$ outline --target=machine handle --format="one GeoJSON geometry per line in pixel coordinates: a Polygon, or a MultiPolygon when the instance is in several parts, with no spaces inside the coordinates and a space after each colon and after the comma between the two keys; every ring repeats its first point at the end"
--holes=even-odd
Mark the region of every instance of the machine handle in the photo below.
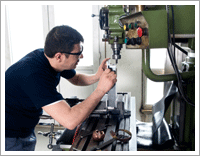
{"type": "MultiPolygon", "coordinates": [[[[170,81],[177,80],[177,78],[175,74],[171,74],[159,75],[154,74],[150,68],[150,50],[148,49],[145,50],[147,51],[142,50],[142,63],[143,71],[146,76],[153,81],[160,82],[170,81]]],[[[180,73],[183,79],[189,79],[195,77],[195,71],[190,71],[188,72],[180,73]]]]}

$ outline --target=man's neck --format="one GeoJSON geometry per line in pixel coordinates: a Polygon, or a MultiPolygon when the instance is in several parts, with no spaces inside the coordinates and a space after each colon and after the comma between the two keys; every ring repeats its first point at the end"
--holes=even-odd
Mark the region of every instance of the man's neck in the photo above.
{"type": "Polygon", "coordinates": [[[44,53],[45,56],[49,62],[50,66],[57,72],[61,72],[63,70],[60,70],[55,61],[57,61],[53,59],[55,58],[50,58],[44,53]]]}

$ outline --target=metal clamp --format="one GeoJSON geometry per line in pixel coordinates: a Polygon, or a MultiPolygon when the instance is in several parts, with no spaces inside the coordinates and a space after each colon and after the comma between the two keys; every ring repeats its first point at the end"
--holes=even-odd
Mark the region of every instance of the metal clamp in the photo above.
{"type": "Polygon", "coordinates": [[[115,132],[111,130],[110,133],[113,138],[120,141],[120,142],[127,143],[132,137],[132,133],[130,131],[123,129],[118,129],[116,132],[115,134],[115,132]],[[118,132],[121,131],[122,131],[128,134],[129,136],[130,137],[123,135],[123,137],[119,137],[118,132]]]}

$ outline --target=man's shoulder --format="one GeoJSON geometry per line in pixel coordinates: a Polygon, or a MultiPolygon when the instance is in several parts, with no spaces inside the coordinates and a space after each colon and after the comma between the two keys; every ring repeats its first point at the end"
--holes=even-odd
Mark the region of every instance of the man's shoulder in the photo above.
{"type": "Polygon", "coordinates": [[[29,53],[22,58],[18,61],[9,67],[6,73],[20,74],[25,73],[23,74],[28,75],[30,74],[37,71],[42,71],[42,69],[47,67],[48,65],[47,59],[46,61],[45,58],[43,49],[37,49],[29,53]]]}
{"type": "Polygon", "coordinates": [[[37,59],[44,59],[44,49],[40,48],[42,49],[37,49],[31,52],[24,56],[21,60],[32,59],[36,58],[37,59]]]}

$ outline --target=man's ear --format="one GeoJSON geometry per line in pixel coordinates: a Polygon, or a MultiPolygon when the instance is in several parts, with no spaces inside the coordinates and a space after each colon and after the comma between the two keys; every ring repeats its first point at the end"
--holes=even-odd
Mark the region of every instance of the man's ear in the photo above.
{"type": "Polygon", "coordinates": [[[61,61],[61,59],[62,53],[58,52],[57,52],[54,57],[57,58],[55,59],[61,61]]]}

